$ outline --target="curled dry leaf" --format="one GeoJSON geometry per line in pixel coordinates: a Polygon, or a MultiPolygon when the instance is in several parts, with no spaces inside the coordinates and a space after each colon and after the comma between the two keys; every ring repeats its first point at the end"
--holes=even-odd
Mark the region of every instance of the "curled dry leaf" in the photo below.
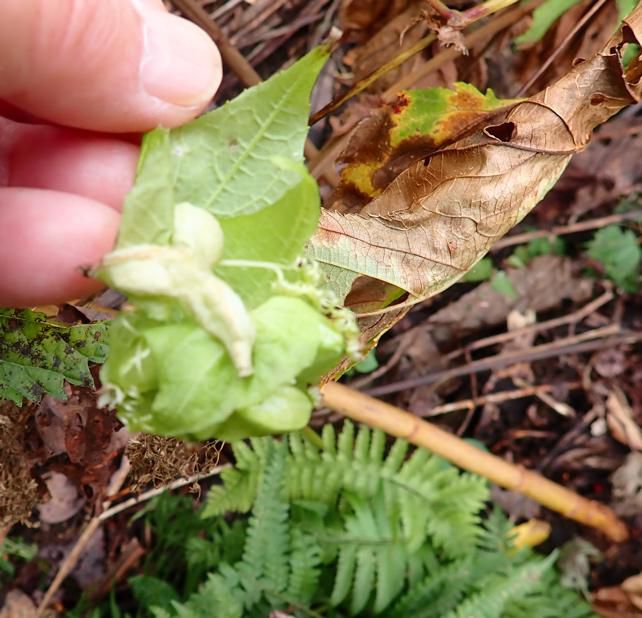
{"type": "Polygon", "coordinates": [[[359,276],[382,281],[409,293],[412,300],[420,300],[439,292],[455,282],[481,258],[493,244],[524,217],[550,189],[575,153],[587,145],[593,129],[624,107],[640,99],[642,62],[638,56],[624,72],[620,60],[623,44],[642,40],[642,7],[638,7],[625,21],[623,31],[612,38],[602,51],[590,59],[579,63],[556,83],[529,99],[512,103],[489,117],[487,109],[478,110],[477,122],[456,127],[444,144],[423,152],[392,178],[387,178],[391,167],[387,153],[373,158],[386,161],[371,174],[372,179],[383,170],[389,183],[377,196],[362,195],[365,204],[352,208],[340,198],[322,213],[320,226],[309,247],[311,255],[327,266],[331,276],[341,282],[341,292],[346,292],[359,276]]]}
{"type": "Polygon", "coordinates": [[[642,451],[642,430],[633,418],[633,411],[625,395],[619,387],[613,385],[606,402],[607,413],[606,420],[612,436],[621,443],[629,447],[633,450],[642,451]]]}

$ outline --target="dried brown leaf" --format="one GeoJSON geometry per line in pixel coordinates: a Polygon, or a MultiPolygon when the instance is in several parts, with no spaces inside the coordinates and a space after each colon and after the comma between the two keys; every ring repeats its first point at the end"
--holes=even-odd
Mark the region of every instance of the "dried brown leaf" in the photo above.
{"type": "Polygon", "coordinates": [[[624,34],[613,38],[605,48],[591,59],[576,65],[571,72],[549,88],[501,113],[493,123],[484,122],[462,139],[412,164],[392,181],[382,194],[368,203],[358,212],[343,213],[329,210],[323,212],[319,229],[311,244],[311,254],[329,266],[383,281],[406,290],[416,299],[426,298],[448,287],[474,265],[496,241],[525,216],[554,184],[573,154],[586,146],[594,128],[640,97],[642,62],[634,60],[623,75],[618,54],[624,42],[642,39],[642,7],[638,7],[625,23],[624,34]]]}
{"type": "Polygon", "coordinates": [[[625,394],[617,386],[613,386],[609,394],[606,402],[607,416],[607,424],[613,437],[621,443],[627,446],[633,450],[642,451],[642,430],[633,417],[633,412],[625,394]]]}

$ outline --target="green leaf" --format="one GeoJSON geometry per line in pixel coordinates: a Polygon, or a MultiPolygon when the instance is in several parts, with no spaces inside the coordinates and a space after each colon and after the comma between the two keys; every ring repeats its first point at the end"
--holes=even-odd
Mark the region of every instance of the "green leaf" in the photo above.
{"type": "Polygon", "coordinates": [[[179,596],[175,589],[167,582],[156,577],[145,575],[138,575],[129,579],[128,582],[136,599],[142,608],[150,611],[153,606],[163,607],[168,606],[174,601],[179,601],[179,596]]]}
{"type": "Polygon", "coordinates": [[[251,214],[272,205],[291,189],[301,183],[301,172],[291,166],[275,170],[272,162],[278,159],[302,162],[304,142],[308,131],[307,122],[310,94],[316,77],[328,54],[327,47],[319,47],[291,67],[265,82],[243,92],[239,97],[183,126],[172,130],[159,128],[145,135],[139,161],[135,186],[127,197],[117,247],[121,248],[144,243],[165,245],[171,243],[174,204],[188,202],[222,217],[251,214]]]}
{"type": "Polygon", "coordinates": [[[277,74],[265,82],[245,91],[231,102],[170,133],[171,151],[175,182],[175,202],[187,201],[222,217],[251,214],[272,205],[300,180],[297,170],[281,169],[278,173],[266,162],[278,157],[302,162],[304,142],[308,131],[307,121],[311,91],[319,71],[327,59],[328,48],[319,46],[286,71],[277,74]]]}
{"type": "Polygon", "coordinates": [[[173,191],[173,171],[170,147],[169,129],[159,128],[145,135],[142,143],[135,185],[126,197],[118,238],[117,247],[121,248],[145,243],[165,245],[170,244],[173,228],[173,214],[175,202],[173,191]]]}
{"type": "Polygon", "coordinates": [[[491,281],[491,287],[494,291],[503,295],[510,300],[517,300],[518,295],[510,279],[507,275],[505,271],[500,271],[496,273],[491,281]]]}
{"type": "Polygon", "coordinates": [[[482,282],[490,279],[494,272],[494,268],[492,259],[488,257],[484,257],[458,281],[460,282],[473,283],[482,282]]]}
{"type": "Polygon", "coordinates": [[[370,373],[376,370],[379,366],[375,350],[371,349],[365,358],[354,366],[354,370],[359,373],[366,374],[370,373]]]}
{"type": "MultiPolygon", "coordinates": [[[[220,220],[225,238],[223,260],[238,259],[274,263],[287,268],[293,265],[297,257],[303,253],[305,244],[317,227],[320,206],[317,185],[302,165],[293,165],[276,161],[279,170],[299,173],[299,182],[295,184],[273,204],[255,213],[220,220]]],[[[227,267],[220,264],[214,271],[232,286],[250,308],[258,306],[273,294],[272,287],[276,277],[273,271],[258,267],[227,267]]]]}
{"type": "Polygon", "coordinates": [[[533,21],[529,29],[523,34],[516,38],[515,42],[519,45],[526,45],[534,43],[541,39],[552,25],[556,21],[567,11],[582,0],[547,0],[533,11],[533,21]]]}
{"type": "MultiPolygon", "coordinates": [[[[124,316],[116,322],[111,334],[112,346],[110,357],[101,370],[101,378],[106,390],[113,389],[120,404],[121,416],[131,430],[183,437],[233,439],[272,432],[284,432],[303,427],[307,422],[313,404],[306,392],[307,382],[295,388],[293,384],[303,371],[315,366],[319,354],[328,340],[326,329],[332,330],[330,321],[301,299],[275,295],[251,313],[257,334],[253,358],[254,374],[246,378],[239,377],[222,344],[197,325],[189,322],[170,324],[152,322],[148,316],[140,312],[124,316]]],[[[332,340],[336,346],[329,354],[336,363],[343,351],[343,339],[335,336],[332,340]]],[[[317,375],[306,375],[314,384],[325,367],[320,364],[317,375]]]]}
{"type": "Polygon", "coordinates": [[[554,235],[552,238],[545,237],[534,239],[527,244],[519,246],[505,262],[509,265],[518,268],[523,268],[535,257],[546,255],[564,255],[566,247],[564,240],[554,235]]]}
{"type": "Polygon", "coordinates": [[[65,400],[64,380],[76,385],[90,386],[94,384],[89,368],[89,361],[100,363],[104,361],[106,354],[105,334],[106,326],[102,323],[71,326],[49,321],[44,314],[26,310],[0,309],[0,397],[21,405],[24,399],[35,401],[46,394],[65,400]]]}
{"type": "Polygon", "coordinates": [[[639,271],[642,254],[636,235],[630,230],[624,230],[616,225],[610,225],[598,231],[591,241],[587,243],[587,255],[602,264],[606,276],[627,292],[635,292],[639,287],[639,271]]]}
{"type": "Polygon", "coordinates": [[[178,129],[158,129],[146,136],[135,187],[127,199],[123,226],[116,250],[106,256],[98,273],[106,282],[126,293],[136,310],[120,316],[112,327],[112,352],[100,375],[104,386],[101,404],[115,406],[130,429],[195,439],[235,439],[302,428],[308,421],[313,403],[307,388],[338,362],[358,333],[354,320],[321,285],[321,274],[314,262],[298,260],[318,223],[320,207],[317,185],[302,163],[311,88],[329,50],[321,46],[285,71],[242,93],[238,98],[178,129]]]}
{"type": "Polygon", "coordinates": [[[618,20],[621,21],[633,11],[638,4],[639,0],[616,0],[616,3],[618,11],[618,20]]]}

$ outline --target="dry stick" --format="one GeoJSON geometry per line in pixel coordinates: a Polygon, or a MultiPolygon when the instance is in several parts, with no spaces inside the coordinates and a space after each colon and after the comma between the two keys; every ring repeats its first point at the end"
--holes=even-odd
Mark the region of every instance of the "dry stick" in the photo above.
{"type": "Polygon", "coordinates": [[[596,12],[600,10],[607,0],[598,0],[576,25],[567,35],[557,48],[538,69],[530,79],[518,91],[515,96],[520,97],[524,95],[531,87],[546,71],[575,36],[587,23],[593,16],[596,12]]]}
{"type": "MultiPolygon", "coordinates": [[[[381,66],[368,76],[360,80],[345,93],[329,103],[310,117],[309,124],[314,124],[330,113],[334,111],[351,98],[360,93],[385,74],[399,66],[418,53],[422,51],[435,41],[438,36],[432,31],[408,49],[403,51],[390,61],[381,66]]],[[[488,0],[468,11],[460,12],[451,11],[449,18],[457,17],[455,27],[461,29],[514,3],[518,0],[488,0]]]]}
{"type": "Polygon", "coordinates": [[[153,498],[166,492],[177,489],[219,474],[223,470],[232,466],[228,464],[218,466],[203,474],[194,475],[187,478],[178,479],[167,485],[149,490],[117,504],[101,513],[97,518],[102,522],[126,510],[153,498]]]}
{"type": "Polygon", "coordinates": [[[393,436],[405,439],[415,445],[426,448],[462,468],[484,477],[498,485],[529,497],[546,507],[584,524],[598,529],[615,542],[627,540],[628,532],[624,523],[606,506],[587,499],[521,466],[513,464],[475,447],[461,439],[414,415],[337,383],[328,383],[322,389],[323,404],[358,422],[380,429],[393,436]]]}
{"type": "MultiPolygon", "coordinates": [[[[37,610],[37,616],[42,616],[51,602],[55,594],[58,590],[65,579],[76,565],[83,551],[100,525],[101,521],[99,516],[93,516],[81,534],[73,548],[63,561],[54,579],[45,594],[37,610]]],[[[117,493],[123,484],[131,467],[128,459],[124,455],[120,467],[112,477],[106,492],[106,499],[102,506],[107,506],[111,500],[117,493]]]]}
{"type": "Polygon", "coordinates": [[[528,350],[495,355],[475,361],[464,366],[444,370],[372,388],[367,390],[368,394],[378,396],[391,394],[419,386],[441,382],[453,378],[513,365],[517,363],[530,362],[567,354],[577,354],[623,344],[635,343],[642,340],[642,334],[623,334],[596,341],[585,341],[590,337],[600,336],[595,332],[604,329],[595,329],[579,336],[560,339],[550,343],[532,347],[528,350]]]}
{"type": "Polygon", "coordinates": [[[491,403],[496,404],[553,392],[558,389],[575,390],[583,388],[581,382],[569,382],[571,383],[537,385],[498,392],[480,396],[474,399],[467,399],[440,405],[432,407],[427,414],[420,415],[430,417],[454,412],[462,410],[473,410],[479,406],[491,403]]]}
{"type": "Polygon", "coordinates": [[[207,32],[217,45],[223,59],[237,76],[242,83],[246,86],[254,86],[262,81],[259,75],[243,56],[231,43],[220,27],[216,24],[204,9],[194,0],[172,0],[172,3],[187,17],[207,32]]]}
{"type": "MultiPolygon", "coordinates": [[[[472,47],[494,36],[499,32],[512,25],[542,3],[544,0],[533,0],[527,4],[496,16],[486,24],[464,37],[464,46],[472,47]]],[[[461,53],[452,47],[441,51],[421,65],[418,69],[404,76],[383,93],[382,98],[389,101],[398,95],[398,91],[411,87],[422,78],[436,70],[446,63],[459,57],[461,53]]],[[[330,144],[322,150],[317,158],[310,160],[311,172],[316,178],[324,175],[327,168],[333,164],[344,147],[351,133],[349,132],[340,139],[330,144]]]]}
{"type": "Polygon", "coordinates": [[[461,348],[450,353],[444,358],[451,360],[463,354],[467,351],[472,351],[500,343],[508,341],[525,334],[535,333],[543,330],[547,330],[571,323],[575,323],[579,322],[595,312],[600,307],[614,299],[614,295],[612,291],[606,291],[601,295],[576,311],[563,316],[509,331],[477,340],[464,348],[461,348]]]}
{"type": "Polygon", "coordinates": [[[507,247],[527,243],[534,239],[565,235],[586,231],[602,227],[611,224],[620,223],[624,221],[636,221],[642,219],[642,209],[628,212],[616,214],[563,226],[555,226],[548,230],[540,230],[516,235],[503,238],[497,242],[491,247],[490,251],[494,252],[507,247]]]}
{"type": "MultiPolygon", "coordinates": [[[[261,83],[262,79],[252,66],[244,57],[231,43],[220,27],[215,23],[204,9],[194,0],[172,0],[173,4],[187,17],[207,32],[217,45],[223,59],[246,87],[261,83]]],[[[304,151],[309,160],[317,158],[320,152],[308,138],[305,143],[304,151]]]]}

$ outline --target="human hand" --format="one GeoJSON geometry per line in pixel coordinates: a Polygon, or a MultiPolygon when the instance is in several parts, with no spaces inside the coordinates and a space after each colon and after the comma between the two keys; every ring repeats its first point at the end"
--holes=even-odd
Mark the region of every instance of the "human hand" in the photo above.
{"type": "Polygon", "coordinates": [[[137,134],[161,125],[173,128],[199,115],[220,84],[222,69],[219,53],[210,38],[192,23],[168,14],[159,0],[0,0],[0,213],[0,306],[26,306],[55,303],[89,294],[101,285],[83,276],[81,266],[94,265],[114,246],[124,196],[132,185],[138,156],[137,134]]]}

